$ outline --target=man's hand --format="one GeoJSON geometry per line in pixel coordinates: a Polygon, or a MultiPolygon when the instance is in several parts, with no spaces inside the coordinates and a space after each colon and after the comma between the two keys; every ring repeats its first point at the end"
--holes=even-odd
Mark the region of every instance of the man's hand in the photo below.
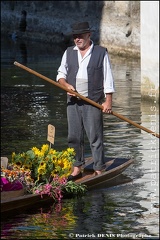
{"type": "MultiPolygon", "coordinates": [[[[75,91],[75,89],[72,85],[68,84],[67,87],[67,89],[74,91],[75,91]]],[[[76,96],[73,92],[73,94],[69,92],[66,93],[71,96],[76,96]]]]}
{"type": "MultiPolygon", "coordinates": [[[[67,89],[70,90],[75,91],[75,89],[72,85],[68,84],[64,78],[62,78],[57,81],[67,89]]],[[[73,92],[73,94],[69,92],[66,93],[71,96],[76,96],[73,92]]]]}
{"type": "Polygon", "coordinates": [[[106,101],[102,104],[103,108],[103,110],[101,110],[105,113],[107,113],[111,114],[112,112],[112,93],[108,93],[107,95],[106,93],[106,101]]]}

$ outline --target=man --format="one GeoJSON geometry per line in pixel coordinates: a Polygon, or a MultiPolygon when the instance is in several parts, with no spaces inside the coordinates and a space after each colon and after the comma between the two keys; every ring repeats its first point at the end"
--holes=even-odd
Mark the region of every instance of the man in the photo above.
{"type": "Polygon", "coordinates": [[[88,22],[82,22],[76,23],[72,26],[72,33],[75,45],[67,48],[63,55],[60,67],[58,69],[57,81],[65,87],[73,91],[76,91],[83,96],[88,98],[98,103],[102,103],[103,111],[81,99],[77,98],[75,94],[68,92],[67,97],[67,108],[68,130],[68,145],[76,150],[76,159],[72,173],[68,178],[68,180],[75,180],[82,177],[81,169],[84,162],[84,131],[85,131],[89,140],[92,153],[92,157],[94,162],[93,168],[96,174],[101,174],[105,167],[104,157],[103,134],[103,116],[102,112],[107,113],[111,113],[112,107],[112,93],[115,92],[114,86],[114,82],[108,55],[106,49],[100,46],[96,46],[90,38],[91,34],[91,30],[88,22]],[[103,102],[105,96],[105,101],[103,102]]]}

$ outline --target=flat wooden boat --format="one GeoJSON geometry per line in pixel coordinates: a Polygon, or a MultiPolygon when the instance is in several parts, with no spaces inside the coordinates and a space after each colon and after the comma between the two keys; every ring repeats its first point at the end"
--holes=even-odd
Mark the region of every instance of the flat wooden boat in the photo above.
{"type": "MultiPolygon", "coordinates": [[[[133,160],[129,159],[121,158],[107,158],[105,159],[106,163],[106,169],[101,175],[97,175],[95,176],[93,169],[93,163],[92,158],[87,158],[86,161],[83,171],[83,173],[82,178],[81,178],[75,181],[78,183],[84,184],[86,185],[88,190],[93,189],[99,187],[103,184],[103,187],[109,187],[125,183],[132,181],[131,179],[126,177],[120,178],[121,175],[123,171],[133,163],[133,160]]],[[[21,193],[17,191],[7,192],[1,192],[1,213],[5,213],[5,214],[13,212],[17,213],[22,211],[22,209],[24,209],[44,204],[55,201],[50,197],[45,195],[43,195],[43,199],[40,195],[36,194],[30,194],[22,195],[22,191],[20,189],[21,193]]]]}
{"type": "Polygon", "coordinates": [[[106,167],[105,171],[101,172],[103,173],[99,175],[95,175],[94,171],[93,170],[93,161],[91,157],[90,158],[86,158],[85,166],[84,166],[82,178],[79,179],[74,182],[85,184],[87,187],[87,189],[95,188],[103,183],[111,182],[115,178],[121,174],[127,167],[133,163],[133,161],[132,159],[120,158],[105,158],[105,163],[106,167]]]}
{"type": "Polygon", "coordinates": [[[107,183],[107,181],[110,181],[122,173],[129,165],[133,163],[133,161],[132,159],[120,158],[106,158],[105,161],[106,169],[99,175],[95,175],[94,171],[93,170],[93,163],[92,158],[87,158],[86,161],[83,171],[83,173],[82,178],[79,179],[74,182],[85,184],[89,190],[90,189],[96,187],[104,182],[107,183]]]}

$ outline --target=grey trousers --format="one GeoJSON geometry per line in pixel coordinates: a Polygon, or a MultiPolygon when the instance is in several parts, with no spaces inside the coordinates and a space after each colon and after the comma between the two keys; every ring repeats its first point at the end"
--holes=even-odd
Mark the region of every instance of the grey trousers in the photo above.
{"type": "Polygon", "coordinates": [[[95,171],[104,169],[104,157],[103,134],[103,115],[102,110],[97,108],[82,100],[78,100],[75,102],[68,102],[67,107],[68,130],[68,146],[75,149],[76,155],[76,160],[74,164],[74,166],[80,166],[84,164],[84,137],[85,131],[88,138],[90,145],[92,156],[94,163],[93,168],[95,171]]]}

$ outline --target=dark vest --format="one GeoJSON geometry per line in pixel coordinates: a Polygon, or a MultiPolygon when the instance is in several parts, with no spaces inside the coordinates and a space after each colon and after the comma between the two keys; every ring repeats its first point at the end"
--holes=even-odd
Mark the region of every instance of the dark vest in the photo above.
{"type": "MultiPolygon", "coordinates": [[[[104,57],[106,53],[107,50],[101,46],[95,45],[92,52],[90,60],[87,67],[88,77],[88,98],[92,100],[97,102],[101,101],[104,97],[104,95],[103,88],[104,90],[103,83],[104,79],[103,72],[103,65],[104,57]]],[[[73,46],[67,48],[67,59],[68,69],[67,82],[72,85],[76,88],[76,77],[78,70],[79,66],[78,65],[78,55],[76,50],[73,50],[73,46]]]]}

